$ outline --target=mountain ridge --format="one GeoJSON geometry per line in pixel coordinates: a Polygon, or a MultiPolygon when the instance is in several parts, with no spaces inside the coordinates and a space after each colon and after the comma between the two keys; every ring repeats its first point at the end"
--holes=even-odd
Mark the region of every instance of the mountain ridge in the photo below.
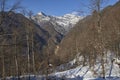
{"type": "Polygon", "coordinates": [[[45,26],[42,24],[49,22],[53,24],[56,31],[64,35],[68,32],[69,32],[69,30],[80,20],[84,18],[74,13],[68,14],[66,14],[62,16],[54,16],[48,15],[44,14],[46,13],[40,12],[38,13],[34,16],[33,15],[33,20],[38,24],[42,26],[42,25],[45,26]]]}

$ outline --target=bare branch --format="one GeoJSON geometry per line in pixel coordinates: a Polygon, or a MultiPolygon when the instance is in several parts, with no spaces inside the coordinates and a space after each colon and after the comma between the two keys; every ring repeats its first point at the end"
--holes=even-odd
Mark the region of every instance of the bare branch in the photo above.
{"type": "Polygon", "coordinates": [[[14,11],[18,9],[22,9],[23,7],[19,4],[21,4],[21,1],[20,0],[18,1],[14,4],[12,6],[9,11],[14,11]]]}
{"type": "Polygon", "coordinates": [[[28,12],[28,16],[31,21],[32,19],[33,11],[29,10],[28,12]]]}
{"type": "Polygon", "coordinates": [[[1,12],[4,12],[5,10],[7,0],[0,0],[0,4],[1,12]]]}
{"type": "Polygon", "coordinates": [[[105,4],[110,0],[90,0],[90,5],[89,5],[92,11],[96,10],[97,12],[102,11],[100,10],[104,7],[104,3],[105,4]]]}
{"type": "Polygon", "coordinates": [[[28,12],[27,11],[24,7],[20,12],[20,13],[24,15],[24,16],[27,15],[28,12]]]}

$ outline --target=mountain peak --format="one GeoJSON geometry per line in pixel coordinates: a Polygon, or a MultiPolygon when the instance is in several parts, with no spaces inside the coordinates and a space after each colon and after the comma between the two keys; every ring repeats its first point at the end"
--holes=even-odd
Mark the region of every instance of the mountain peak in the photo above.
{"type": "Polygon", "coordinates": [[[46,16],[46,14],[42,12],[40,12],[36,15],[42,15],[46,16]]]}
{"type": "Polygon", "coordinates": [[[42,24],[48,22],[52,23],[55,27],[56,31],[57,31],[62,34],[66,34],[68,31],[69,33],[69,31],[79,20],[83,18],[84,17],[82,17],[78,15],[77,16],[77,12],[74,12],[66,14],[62,16],[55,16],[47,15],[42,12],[40,12],[35,16],[33,17],[36,18],[37,18],[37,22],[38,24],[42,24]]]}

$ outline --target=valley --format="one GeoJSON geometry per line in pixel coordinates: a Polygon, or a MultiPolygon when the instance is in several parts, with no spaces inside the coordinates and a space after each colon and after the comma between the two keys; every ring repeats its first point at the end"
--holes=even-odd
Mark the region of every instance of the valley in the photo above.
{"type": "Polygon", "coordinates": [[[39,12],[35,14],[28,10],[24,11],[24,9],[19,6],[19,2],[12,5],[14,6],[7,8],[3,8],[7,6],[3,3],[8,3],[4,0],[0,1],[1,5],[0,12],[0,80],[120,80],[120,14],[120,1],[117,1],[115,4],[106,6],[105,5],[103,9],[104,0],[95,0],[91,1],[91,5],[89,6],[91,13],[84,16],[79,14],[81,12],[73,12],[58,16],[48,14],[43,12],[39,12]],[[22,11],[19,11],[19,7],[20,9],[22,11]]]}

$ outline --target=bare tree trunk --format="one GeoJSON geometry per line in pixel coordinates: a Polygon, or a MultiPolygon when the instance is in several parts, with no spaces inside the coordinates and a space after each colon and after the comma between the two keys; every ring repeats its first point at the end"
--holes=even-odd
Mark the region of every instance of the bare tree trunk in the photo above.
{"type": "Polygon", "coordinates": [[[34,35],[32,31],[32,54],[33,67],[33,72],[35,75],[36,71],[35,63],[35,59],[34,46],[34,36],[33,35],[34,35]]]}
{"type": "Polygon", "coordinates": [[[29,42],[29,33],[26,34],[27,42],[27,56],[28,54],[27,58],[28,60],[27,59],[28,63],[28,74],[30,74],[30,55],[29,42]]]}
{"type": "MultiPolygon", "coordinates": [[[[3,80],[5,80],[5,62],[4,49],[4,40],[1,46],[2,59],[2,76],[3,80]]],[[[2,34],[1,36],[3,36],[2,34]]]]}
{"type": "Polygon", "coordinates": [[[77,54],[75,58],[76,58],[77,65],[80,65],[80,63],[79,59],[80,55],[77,44],[78,44],[77,39],[75,39],[75,41],[76,53],[77,54]]]}
{"type": "Polygon", "coordinates": [[[3,46],[1,46],[2,59],[2,76],[3,80],[5,80],[5,59],[3,50],[3,46]]]}
{"type": "Polygon", "coordinates": [[[89,55],[88,58],[89,67],[90,69],[92,65],[91,64],[91,55],[89,55]]]}
{"type": "Polygon", "coordinates": [[[17,50],[17,43],[16,32],[14,36],[15,36],[15,63],[16,71],[18,78],[18,80],[20,80],[19,77],[19,70],[18,63],[17,50]]]}
{"type": "Polygon", "coordinates": [[[46,80],[49,80],[48,76],[49,78],[49,67],[50,61],[49,60],[50,54],[49,50],[50,52],[49,47],[49,41],[48,39],[48,44],[47,57],[47,65],[46,76],[46,80]]]}
{"type": "Polygon", "coordinates": [[[1,11],[4,12],[5,11],[6,1],[7,0],[2,0],[0,1],[1,3],[1,11]]]}
{"type": "Polygon", "coordinates": [[[83,62],[83,66],[87,65],[86,64],[86,58],[85,54],[83,54],[83,58],[84,58],[83,62]]]}
{"type": "Polygon", "coordinates": [[[99,48],[100,47],[101,58],[102,72],[103,76],[102,76],[105,80],[105,74],[104,61],[104,52],[103,54],[104,50],[103,47],[104,49],[103,44],[104,46],[103,42],[102,33],[101,28],[102,30],[101,21],[101,12],[100,14],[101,2],[103,0],[98,0],[97,5],[97,10],[98,16],[97,17],[98,21],[97,19],[98,31],[98,37],[100,41],[99,44],[100,44],[99,48]]]}
{"type": "Polygon", "coordinates": [[[16,72],[19,77],[18,69],[18,65],[17,56],[15,56],[15,60],[16,72]]]}
{"type": "Polygon", "coordinates": [[[104,80],[105,78],[105,72],[104,61],[103,56],[104,58],[104,54],[102,54],[101,62],[102,68],[102,72],[104,80]]]}
{"type": "Polygon", "coordinates": [[[77,39],[76,38],[75,40],[76,52],[78,55],[79,51],[77,44],[78,44],[77,39]]]}
{"type": "Polygon", "coordinates": [[[4,55],[2,57],[2,62],[3,66],[1,67],[3,67],[2,72],[3,80],[5,80],[5,66],[4,55]]]}
{"type": "Polygon", "coordinates": [[[3,80],[5,80],[5,66],[4,55],[2,57],[2,66],[3,64],[2,68],[3,66],[2,73],[3,80]]]}

